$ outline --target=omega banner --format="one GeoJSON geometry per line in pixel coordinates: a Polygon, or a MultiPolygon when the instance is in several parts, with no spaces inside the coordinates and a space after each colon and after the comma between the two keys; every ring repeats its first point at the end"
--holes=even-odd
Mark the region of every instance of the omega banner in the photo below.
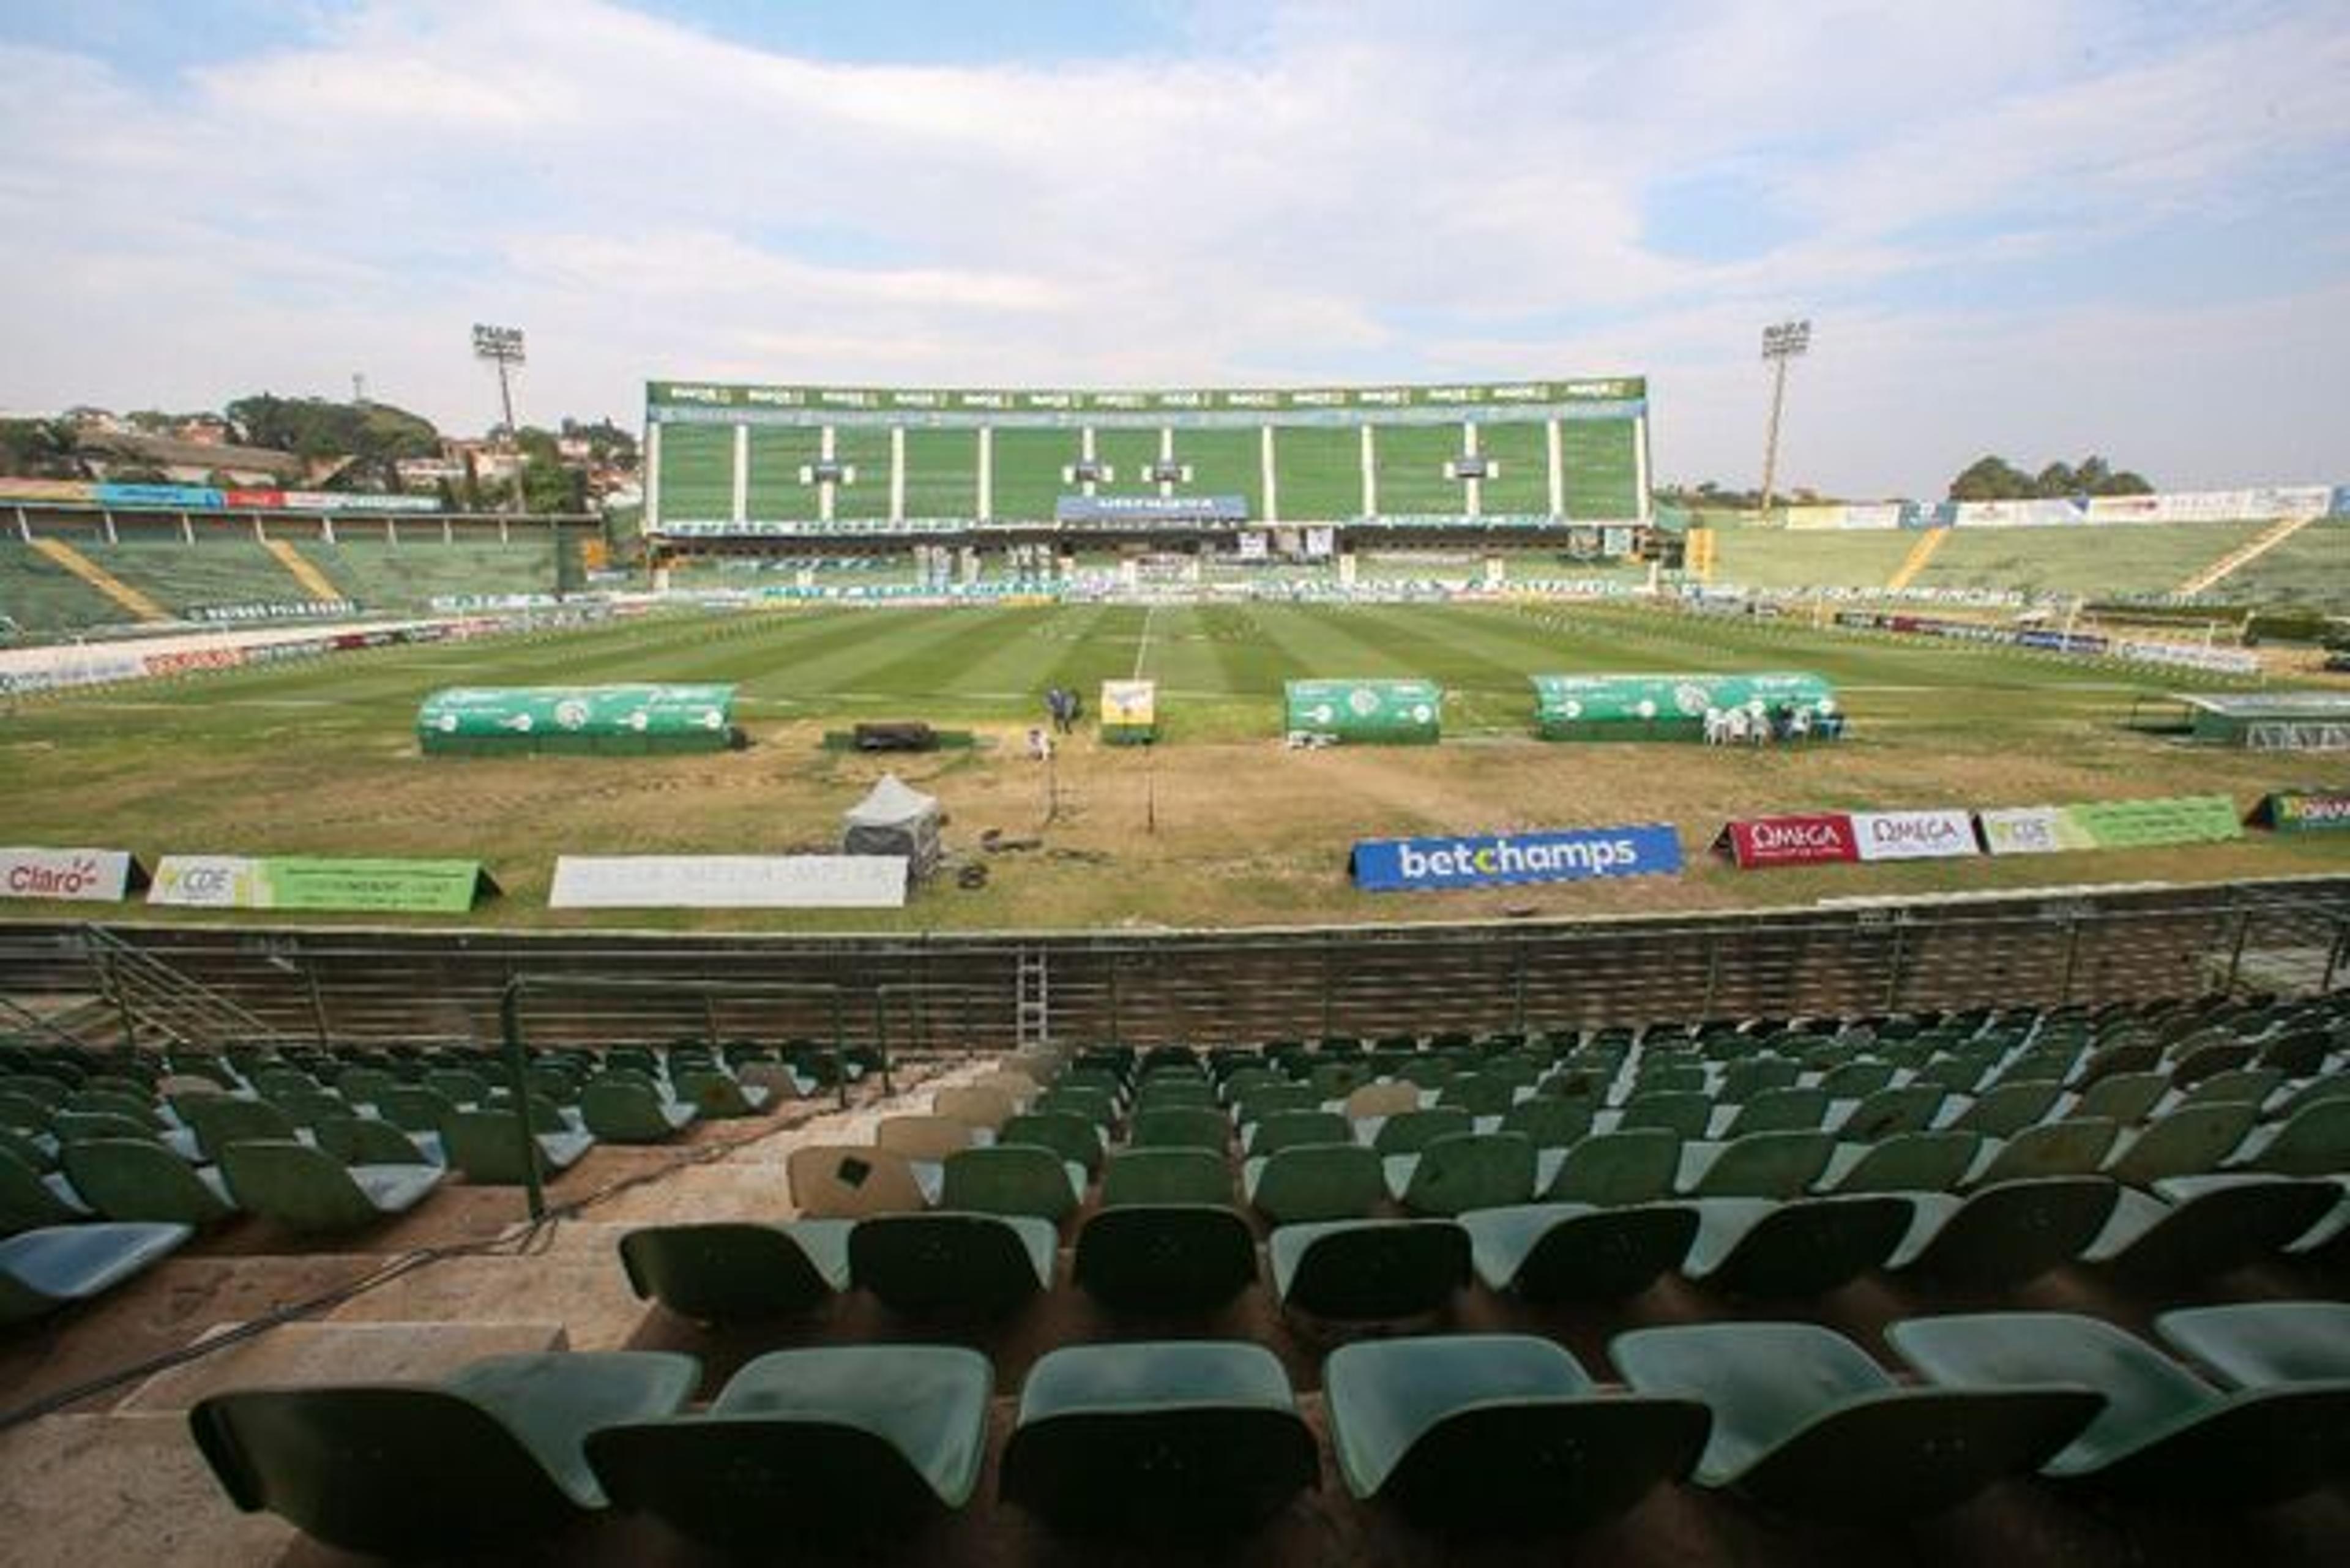
{"type": "Polygon", "coordinates": [[[1357,842],[1348,861],[1355,885],[1367,891],[1435,890],[1528,883],[1677,874],[1683,868],[1677,831],[1668,824],[1641,825],[1522,834],[1357,842]]]}
{"type": "Polygon", "coordinates": [[[0,847],[0,898],[118,902],[148,883],[146,871],[130,852],[93,848],[16,847],[0,847]]]}
{"type": "Polygon", "coordinates": [[[1820,814],[1736,820],[1726,825],[1712,845],[1742,869],[1800,865],[1965,857],[1979,853],[1970,815],[1960,808],[1914,811],[1820,814]]]}

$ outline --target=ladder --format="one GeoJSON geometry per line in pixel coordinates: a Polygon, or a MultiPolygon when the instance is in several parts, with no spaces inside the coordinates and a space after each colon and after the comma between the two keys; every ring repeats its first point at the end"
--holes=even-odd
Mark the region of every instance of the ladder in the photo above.
{"type": "Polygon", "coordinates": [[[1048,956],[1045,950],[1023,949],[1016,954],[1015,1039],[1019,1047],[1041,1046],[1050,1043],[1050,980],[1048,956]]]}

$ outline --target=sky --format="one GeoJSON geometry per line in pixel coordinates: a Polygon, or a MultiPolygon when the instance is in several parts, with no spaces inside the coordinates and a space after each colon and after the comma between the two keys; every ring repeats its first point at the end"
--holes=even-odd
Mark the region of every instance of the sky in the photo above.
{"type": "Polygon", "coordinates": [[[1760,328],[1806,317],[1813,344],[1789,373],[1781,482],[1847,496],[1932,495],[1987,452],[2032,468],[2095,452],[2175,490],[2350,478],[2350,16],[2341,0],[1970,0],[1965,5],[1817,0],[0,0],[0,410],[213,408],[245,393],[379,398],[472,433],[499,417],[494,376],[469,354],[476,321],[525,330],[519,418],[640,420],[648,379],[852,385],[1121,387],[1365,384],[1647,374],[1659,479],[1756,485],[1770,392],[1760,328]]]}

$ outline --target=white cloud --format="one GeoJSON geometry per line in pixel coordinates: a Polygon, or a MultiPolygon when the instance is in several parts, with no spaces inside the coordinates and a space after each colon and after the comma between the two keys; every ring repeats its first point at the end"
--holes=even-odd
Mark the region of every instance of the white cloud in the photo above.
{"type": "Polygon", "coordinates": [[[532,333],[526,412],[633,415],[646,376],[1118,384],[1653,371],[1661,472],[1735,480],[1754,467],[1761,389],[1754,329],[1784,312],[1819,317],[1816,354],[1800,369],[1787,467],[1799,480],[1851,490],[1934,488],[1963,457],[2006,441],[2024,459],[2085,441],[2152,469],[2223,481],[2309,477],[2325,404],[2220,416],[2196,379],[2164,374],[2164,344],[2249,385],[2293,384],[2314,343],[2341,363],[2343,296],[2268,254],[2246,254],[2187,312],[2137,304],[2128,276],[2089,308],[2049,298],[2083,241],[2178,246],[2216,218],[2324,233],[2340,276],[2350,42],[2319,10],[2230,12],[2157,35],[2119,0],[1988,0],[1962,8],[1726,0],[1638,21],[1600,4],[1203,4],[1182,55],[1039,66],[879,67],[765,53],[592,0],[375,0],[261,54],[159,80],[0,41],[0,218],[12,240],[0,253],[0,405],[212,403],[255,388],[341,393],[349,374],[460,429],[486,423],[494,404],[463,343],[472,320],[512,321],[532,333]],[[1652,231],[1661,190],[1726,169],[1790,237],[1764,246],[1690,244],[1652,231]],[[1999,280],[1944,299],[1937,278],[1999,280]]]}

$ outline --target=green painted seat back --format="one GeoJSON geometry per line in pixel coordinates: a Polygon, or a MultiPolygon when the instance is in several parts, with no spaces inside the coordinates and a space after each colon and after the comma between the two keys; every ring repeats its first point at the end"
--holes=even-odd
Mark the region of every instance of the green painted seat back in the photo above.
{"type": "MultiPolygon", "coordinates": [[[[1473,1130],[1474,1117],[1469,1110],[1456,1105],[1402,1112],[1385,1117],[1371,1146],[1382,1156],[1419,1153],[1438,1138],[1468,1135],[1473,1130]]],[[[1327,1137],[1309,1141],[1337,1141],[1327,1137]]]]}
{"type": "Polygon", "coordinates": [[[60,1109],[53,1114],[49,1131],[63,1144],[96,1139],[155,1141],[159,1136],[153,1126],[145,1120],[107,1112],[60,1109]]]}
{"type": "Polygon", "coordinates": [[[606,1501],[580,1450],[585,1434],[599,1425],[672,1413],[691,1393],[699,1370],[691,1357],[640,1352],[491,1357],[435,1386],[358,1386],[228,1393],[203,1398],[189,1413],[194,1439],[231,1499],[244,1511],[272,1511],[332,1546],[390,1556],[445,1558],[545,1535],[606,1501]]]}
{"type": "Polygon", "coordinates": [[[2067,1114],[2070,1118],[2103,1117],[2128,1126],[2143,1119],[2170,1086],[2168,1078],[2158,1071],[2113,1075],[2099,1079],[2084,1092],[2079,1102],[2067,1114]]]}
{"type": "Polygon", "coordinates": [[[2115,1251],[2103,1237],[2090,1251],[2090,1259],[2141,1288],[2156,1285],[2171,1286],[2213,1279],[2230,1271],[2269,1260],[2303,1236],[2335,1208],[2342,1196],[2339,1185],[2330,1179],[2230,1176],[2172,1178],[2162,1184],[2161,1194],[2174,1205],[2156,1224],[2115,1251]]]}
{"type": "Polygon", "coordinates": [[[395,1085],[399,1080],[386,1068],[365,1065],[353,1065],[345,1068],[335,1079],[334,1087],[348,1102],[354,1105],[372,1105],[383,1091],[395,1085]]]}
{"type": "Polygon", "coordinates": [[[10,1090],[0,1090],[0,1127],[24,1133],[37,1133],[47,1130],[55,1108],[50,1103],[10,1090]]]}
{"type": "Polygon", "coordinates": [[[1741,1106],[1723,1136],[1735,1139],[1755,1133],[1789,1131],[1804,1132],[1819,1128],[1827,1111],[1828,1096],[1819,1088],[1789,1086],[1762,1090],[1741,1106]]]}
{"type": "Polygon", "coordinates": [[[1607,1206],[1651,1202],[1671,1196],[1682,1139],[1669,1128],[1652,1127],[1594,1136],[1570,1147],[1544,1197],[1553,1199],[1607,1206]]]}
{"type": "Polygon", "coordinates": [[[1683,1139],[1704,1138],[1711,1120],[1713,1101],[1703,1092],[1673,1090],[1637,1094],[1625,1104],[1617,1130],[1664,1129],[1683,1139]]]}
{"type": "Polygon", "coordinates": [[[1275,1224],[1361,1217],[1371,1213],[1387,1197],[1379,1155],[1369,1147],[1350,1143],[1294,1145],[1268,1158],[1260,1168],[1251,1196],[1252,1205],[1275,1224]]]}
{"type": "Polygon", "coordinates": [[[1056,1084],[1045,1089],[1032,1107],[1032,1114],[1068,1114],[1078,1117],[1095,1128],[1107,1129],[1115,1125],[1117,1118],[1115,1097],[1109,1090],[1078,1085],[1056,1084]]]}
{"type": "Polygon", "coordinates": [[[723,1324],[774,1318],[801,1313],[826,1303],[847,1285],[849,1220],[806,1220],[785,1225],[722,1221],[642,1228],[624,1233],[618,1246],[624,1270],[636,1297],[656,1299],[674,1314],[701,1322],[723,1324]]]}
{"type": "Polygon", "coordinates": [[[1939,1085],[1915,1083],[1902,1086],[1883,1088],[1860,1100],[1835,1128],[1840,1141],[1874,1143],[1882,1139],[1929,1129],[1948,1096],[1939,1085]]]}
{"type": "Polygon", "coordinates": [[[2286,1081],[2284,1074],[2276,1068],[2247,1066],[2222,1072],[2199,1080],[2185,1092],[2184,1103],[2195,1105],[2239,1102],[2259,1106],[2286,1081]]]}
{"type": "Polygon", "coordinates": [[[1283,1112],[1321,1110],[1324,1097],[1308,1085],[1282,1082],[1244,1091],[1234,1102],[1239,1120],[1243,1128],[1283,1112]]]}
{"type": "Polygon", "coordinates": [[[2053,1106],[2062,1088],[2059,1082],[2051,1079],[1997,1084],[1981,1093],[1950,1124],[1953,1128],[1993,1137],[2011,1137],[2039,1123],[2053,1106]]]}
{"type": "Polygon", "coordinates": [[[253,1141],[234,1143],[223,1151],[219,1165],[233,1197],[242,1209],[294,1231],[328,1232],[358,1229],[383,1218],[386,1212],[346,1167],[317,1148],[294,1142],[253,1141]]]}
{"type": "Polygon", "coordinates": [[[1051,1149],[1064,1161],[1080,1165],[1090,1172],[1101,1167],[1105,1147],[1096,1122],[1068,1111],[1037,1111],[1010,1117],[997,1132],[998,1142],[1041,1146],[1051,1149]]]}
{"type": "Polygon", "coordinates": [[[1334,1321],[1401,1318],[1439,1310],[1471,1277],[1471,1244],[1467,1231],[1453,1220],[1371,1220],[1320,1222],[1278,1227],[1267,1243],[1276,1293],[1285,1306],[1334,1321]]]}
{"type": "Polygon", "coordinates": [[[2048,1176],[2082,1175],[2096,1172],[2120,1136],[2119,1124],[2106,1118],[2068,1118],[2024,1128],[2003,1144],[1975,1179],[1978,1185],[2048,1176]]]}
{"type": "Polygon", "coordinates": [[[702,1117],[730,1118],[759,1115],[764,1104],[754,1105],[742,1084],[732,1075],[713,1066],[671,1071],[672,1088],[677,1098],[694,1106],[702,1117]]]}
{"type": "Polygon", "coordinates": [[[1057,1153],[1042,1146],[1001,1144],[959,1151],[944,1160],[941,1208],[996,1215],[1034,1217],[1056,1223],[1076,1209],[1078,1199],[1066,1164],[1057,1153]]]}
{"type": "Polygon", "coordinates": [[[84,1211],[59,1195],[36,1168],[13,1155],[0,1153],[0,1234],[69,1223],[88,1217],[84,1211]]]}
{"type": "Polygon", "coordinates": [[[423,1081],[424,1086],[458,1105],[476,1105],[487,1098],[492,1087],[489,1076],[480,1069],[469,1067],[444,1067],[427,1072],[423,1081]]]}
{"type": "Polygon", "coordinates": [[[1138,1110],[1130,1122],[1128,1143],[1134,1148],[1183,1148],[1223,1152],[1232,1137],[1232,1125],[1223,1112],[1204,1103],[1194,1106],[1180,1106],[1138,1110]]]}
{"type": "Polygon", "coordinates": [[[485,1185],[518,1185],[526,1182],[535,1165],[542,1178],[556,1173],[536,1134],[519,1128],[511,1108],[453,1111],[442,1121],[442,1134],[450,1167],[463,1173],[469,1182],[485,1185]]]}
{"type": "Polygon", "coordinates": [[[1577,1204],[1539,1203],[1482,1210],[1459,1217],[1471,1236],[1475,1270],[1491,1289],[1511,1291],[1537,1303],[1621,1300],[1644,1291],[1684,1259],[1699,1225],[1696,1210],[1682,1205],[1638,1205],[1602,1210],[1577,1204]]]}
{"type": "Polygon", "coordinates": [[[1918,1082],[1938,1086],[1950,1093],[1966,1095],[1974,1093],[1989,1075],[1991,1063],[1976,1055],[1961,1054],[1931,1057],[1917,1069],[1918,1082]]]}
{"type": "Polygon", "coordinates": [[[1715,1096],[1721,1102],[1741,1105],[1766,1090],[1793,1086],[1801,1074],[1801,1064],[1790,1058],[1775,1056],[1755,1056],[1729,1062],[1724,1067],[1715,1096]]]}
{"type": "Polygon", "coordinates": [[[36,1174],[55,1169],[57,1165],[53,1149],[36,1141],[32,1136],[13,1128],[0,1127],[0,1158],[11,1158],[36,1174]]]}
{"type": "Polygon", "coordinates": [[[322,1121],[313,1130],[318,1147],[343,1164],[431,1164],[430,1157],[410,1134],[387,1120],[348,1115],[322,1121]]]}
{"type": "Polygon", "coordinates": [[[184,1242],[192,1232],[188,1225],[166,1222],[99,1222],[69,1224],[32,1230],[0,1240],[0,1326],[37,1318],[68,1303],[99,1294],[119,1282],[148,1267],[184,1242]]]}
{"type": "Polygon", "coordinates": [[[1162,1538],[1222,1533],[1256,1523],[1318,1480],[1318,1449],[1292,1397],[1279,1362],[1260,1345],[1211,1341],[1073,1346],[1053,1351],[1036,1362],[1022,1392],[1018,1421],[1003,1456],[1002,1496],[1058,1525],[1106,1534],[1162,1538]]]}
{"type": "Polygon", "coordinates": [[[1700,1399],[1713,1410],[1711,1434],[1695,1474],[1706,1486],[1732,1486],[1765,1505],[1802,1514],[1846,1519],[1904,1519],[1955,1506],[2002,1478],[2033,1471],[2077,1434],[2099,1408],[2095,1393],[2064,1386],[1998,1392],[1901,1389],[1856,1345],[1829,1330],[1804,1323],[1741,1323],[1635,1330],[1611,1341],[1610,1355],[1633,1387],[1644,1394],[1700,1399]]]}
{"type": "Polygon", "coordinates": [[[1771,1202],[1758,1199],[1706,1199],[1699,1201],[1700,1235],[1692,1246],[1688,1272],[1711,1289],[1731,1294],[1772,1298],[1814,1297],[1829,1292],[1885,1262],[1904,1239],[1914,1212],[1908,1200],[1889,1194],[1771,1202]],[[1763,1206],[1762,1215],[1725,1250],[1715,1247],[1710,1232],[1722,1212],[1742,1212],[1754,1203],[1763,1206]]]}
{"type": "Polygon", "coordinates": [[[1944,1192],[1955,1189],[1977,1157],[1981,1139],[1975,1134],[1953,1130],[1900,1132],[1869,1146],[1833,1186],[1835,1192],[1944,1192]]]}
{"type": "Polygon", "coordinates": [[[1513,1334],[1468,1334],[1357,1343],[1338,1348],[1325,1361],[1323,1383],[1332,1444],[1341,1476],[1357,1497],[1387,1497],[1414,1519],[1457,1535],[1585,1526],[1635,1506],[1659,1483],[1686,1477],[1704,1444],[1710,1418],[1700,1403],[1600,1396],[1574,1357],[1551,1341],[1513,1334]]]}
{"type": "Polygon", "coordinates": [[[2350,1097],[2319,1101],[2293,1112],[2251,1163],[2257,1169],[2281,1174],[2313,1177],[2350,1173],[2350,1097]]]}
{"type": "Polygon", "coordinates": [[[120,1116],[153,1130],[161,1130],[163,1125],[150,1095],[120,1089],[96,1088],[86,1086],[69,1094],[57,1108],[61,1110],[96,1113],[120,1116]]]}
{"type": "Polygon", "coordinates": [[[1887,1086],[1895,1070],[1894,1064],[1889,1061],[1856,1060],[1844,1062],[1822,1074],[1818,1087],[1832,1099],[1862,1098],[1887,1086]]]}
{"type": "Polygon", "coordinates": [[[1269,1111],[1253,1121],[1246,1135],[1245,1149],[1252,1158],[1272,1155],[1286,1148],[1307,1145],[1351,1142],[1354,1129],[1347,1117],[1338,1112],[1314,1108],[1269,1111]]]}
{"type": "Polygon", "coordinates": [[[1534,1143],[1523,1134],[1497,1132],[1490,1134],[1462,1133],[1440,1137],[1430,1142],[1419,1154],[1401,1201],[1413,1213],[1449,1216],[1476,1209],[1529,1202],[1534,1199],[1537,1161],[1534,1143]]]}
{"type": "Polygon", "coordinates": [[[1516,1075],[1499,1072],[1481,1072],[1453,1076],[1440,1090],[1438,1104],[1441,1106],[1461,1108],[1473,1116],[1499,1116],[1506,1112],[1514,1102],[1521,1083],[1516,1075]]]}
{"type": "Polygon", "coordinates": [[[2228,1386],[2252,1389],[2314,1381],[2350,1381],[2350,1305],[2340,1302],[2256,1302],[2165,1312],[2156,1321],[2156,1328],[2165,1340],[2210,1370],[2228,1386]]]}
{"type": "Polygon", "coordinates": [[[67,1145],[62,1153],[63,1168],[78,1194],[100,1214],[112,1220],[167,1222],[197,1228],[228,1217],[235,1210],[179,1156],[148,1139],[97,1139],[67,1145]]]}
{"type": "Polygon", "coordinates": [[[2217,1075],[2246,1067],[2253,1060],[2256,1048],[2247,1041],[2220,1040],[2209,1042],[2176,1051],[2168,1074],[2171,1085],[2181,1090],[2189,1089],[2217,1075]]]}
{"type": "Polygon", "coordinates": [[[1009,1312],[1052,1284],[1057,1235],[1050,1222],[1030,1217],[964,1212],[938,1212],[877,1216],[858,1220],[848,1234],[847,1253],[851,1282],[902,1313],[995,1315],[1009,1312]]]}
{"type": "Polygon", "coordinates": [[[2119,1189],[2102,1177],[2054,1177],[2016,1180],[1980,1189],[1951,1212],[1922,1250],[1903,1270],[1939,1281],[1986,1289],[2013,1288],[2078,1258],[2102,1231],[2115,1209],[2119,1189]]]}
{"type": "Polygon", "coordinates": [[[583,1086],[578,1107],[586,1128],[601,1141],[622,1143],[660,1142],[675,1137],[681,1129],[668,1113],[657,1091],[642,1085],[608,1075],[583,1086]]]}
{"type": "Polygon", "coordinates": [[[603,1428],[586,1441],[588,1458],[615,1507],[655,1515],[685,1535],[738,1561],[772,1558],[777,1547],[777,1511],[789,1511],[791,1535],[837,1547],[901,1534],[968,1501],[982,1469],[993,1373],[985,1357],[960,1346],[851,1345],[771,1352],[746,1364],[727,1384],[707,1414],[603,1428]]]}
{"type": "Polygon", "coordinates": [[[1138,1115],[1155,1109],[1212,1106],[1219,1103],[1215,1086],[1206,1079],[1162,1072],[1146,1076],[1137,1093],[1136,1110],[1138,1115]]]}
{"type": "Polygon", "coordinates": [[[421,1085],[397,1084],[380,1092],[375,1102],[379,1116],[404,1131],[413,1134],[438,1132],[442,1120],[457,1109],[457,1103],[440,1091],[421,1085]]]}
{"type": "Polygon", "coordinates": [[[2106,1173],[2126,1184],[2144,1188],[2167,1178],[2213,1171],[2244,1139],[2257,1120],[2257,1106],[2243,1102],[2220,1102],[2212,1104],[2183,1106],[2147,1124],[2107,1164],[2106,1173]]]}
{"type": "Polygon", "coordinates": [[[1073,1264],[1073,1282],[1112,1308],[1139,1312],[1198,1312],[1220,1307],[1257,1279],[1255,1241],[1248,1223],[1226,1204],[1178,1202],[1106,1208],[1087,1221],[1077,1238],[1073,1264]]]}
{"type": "Polygon", "coordinates": [[[1784,1130],[1752,1133],[1731,1139],[1700,1178],[1692,1192],[1699,1197],[1750,1197],[1790,1199],[1806,1192],[1824,1172],[1835,1149],[1835,1138],[1824,1131],[1784,1130]]]}
{"type": "Polygon", "coordinates": [[[1650,1058],[1636,1071],[1631,1094],[1636,1096],[1661,1094],[1702,1094],[1706,1088],[1708,1076],[1703,1064],[1691,1061],[1650,1058]]]}
{"type": "Polygon", "coordinates": [[[1232,1172],[1222,1155],[1194,1148],[1150,1148],[1121,1151],[1109,1158],[1102,1177],[1101,1203],[1106,1208],[1134,1204],[1231,1204],[1234,1191],[1232,1172]]]}
{"type": "Polygon", "coordinates": [[[1306,1085],[1320,1100],[1342,1099],[1355,1089],[1371,1081],[1373,1070],[1368,1061],[1359,1058],[1337,1061],[1320,1060],[1313,1065],[1305,1079],[1306,1085]]]}
{"type": "Polygon", "coordinates": [[[286,1141],[295,1137],[297,1127],[285,1112],[268,1102],[218,1095],[178,1096],[172,1102],[175,1112],[195,1135],[199,1148],[206,1158],[217,1160],[228,1144],[249,1140],[286,1141]]]}
{"type": "Polygon", "coordinates": [[[1590,1135],[1595,1112],[1590,1103],[1539,1095],[1515,1104],[1501,1116],[1500,1130],[1527,1136],[1538,1149],[1566,1147],[1590,1135]]]}

